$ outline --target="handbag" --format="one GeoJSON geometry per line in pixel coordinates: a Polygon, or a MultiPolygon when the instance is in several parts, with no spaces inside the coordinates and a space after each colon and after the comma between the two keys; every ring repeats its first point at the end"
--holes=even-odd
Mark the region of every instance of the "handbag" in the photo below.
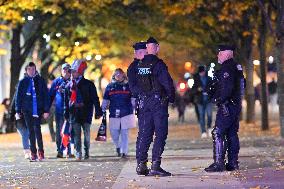
{"type": "Polygon", "coordinates": [[[107,137],[106,138],[107,126],[106,114],[104,111],[102,121],[100,126],[98,130],[97,136],[95,140],[98,141],[106,141],[107,137]]]}

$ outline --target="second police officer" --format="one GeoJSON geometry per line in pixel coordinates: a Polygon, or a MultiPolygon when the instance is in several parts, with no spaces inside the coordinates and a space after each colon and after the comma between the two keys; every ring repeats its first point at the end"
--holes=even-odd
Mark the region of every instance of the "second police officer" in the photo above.
{"type": "MultiPolygon", "coordinates": [[[[159,50],[159,45],[156,39],[150,37],[147,41],[146,45],[148,54],[142,60],[138,62],[135,74],[137,82],[137,94],[139,99],[138,120],[139,130],[136,145],[136,152],[137,166],[136,171],[138,175],[161,176],[169,176],[172,174],[160,168],[161,162],[161,157],[165,146],[168,133],[168,103],[174,103],[175,91],[173,81],[168,71],[166,64],[156,56],[159,50]],[[152,163],[150,171],[149,173],[147,165],[148,159],[148,151],[153,138],[155,132],[155,138],[152,153],[152,163]]],[[[132,86],[131,91],[136,92],[132,86]]]]}
{"type": "Polygon", "coordinates": [[[205,169],[205,171],[210,172],[220,172],[226,170],[230,171],[239,169],[238,160],[238,156],[240,147],[239,144],[238,132],[239,126],[239,117],[241,110],[241,106],[242,96],[244,91],[244,87],[245,82],[241,65],[237,64],[233,59],[233,55],[234,47],[227,45],[219,45],[218,61],[221,65],[221,69],[216,73],[215,85],[211,89],[213,90],[209,91],[213,96],[214,102],[216,103],[218,108],[216,118],[215,126],[212,132],[213,142],[213,155],[214,163],[205,169]],[[227,150],[228,162],[225,166],[225,157],[226,151],[227,150]]]}

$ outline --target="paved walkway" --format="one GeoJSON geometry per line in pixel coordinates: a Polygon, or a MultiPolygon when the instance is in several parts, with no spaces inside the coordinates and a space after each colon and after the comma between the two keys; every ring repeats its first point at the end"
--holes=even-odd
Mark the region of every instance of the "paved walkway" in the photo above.
{"type": "MultiPolygon", "coordinates": [[[[16,133],[5,135],[0,135],[0,188],[23,188],[45,189],[61,188],[59,189],[72,188],[76,189],[83,188],[91,188],[108,189],[106,188],[123,189],[161,189],[202,188],[206,189],[210,188],[251,188],[262,189],[266,188],[279,189],[284,188],[284,140],[279,138],[279,128],[278,123],[272,120],[270,130],[264,132],[259,129],[259,122],[249,125],[242,123],[240,130],[241,149],[240,154],[240,171],[236,172],[210,173],[205,172],[202,170],[212,162],[212,142],[210,138],[204,139],[200,139],[199,129],[195,119],[187,119],[185,124],[176,123],[172,113],[170,118],[169,137],[163,157],[162,167],[174,174],[173,176],[164,178],[154,177],[137,176],[135,172],[136,163],[135,156],[135,143],[137,132],[136,128],[130,132],[130,156],[126,161],[115,156],[115,149],[109,137],[106,143],[95,142],[96,131],[97,127],[93,127],[91,150],[91,157],[88,161],[77,162],[71,159],[56,159],[55,144],[50,142],[50,138],[45,127],[43,127],[46,158],[43,162],[30,162],[23,159],[19,135],[16,133]]],[[[96,126],[100,123],[95,122],[96,126]]]]}

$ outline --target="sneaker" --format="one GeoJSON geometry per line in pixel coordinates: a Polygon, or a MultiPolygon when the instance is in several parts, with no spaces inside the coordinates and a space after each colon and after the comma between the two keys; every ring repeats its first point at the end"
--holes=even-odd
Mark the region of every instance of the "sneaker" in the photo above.
{"type": "Polygon", "coordinates": [[[30,157],[30,150],[24,150],[24,155],[25,159],[28,159],[29,161],[30,157]]]}
{"type": "Polygon", "coordinates": [[[75,158],[75,155],[73,154],[69,154],[65,157],[68,158],[75,158]]]}
{"type": "Polygon", "coordinates": [[[208,131],[208,136],[211,137],[212,137],[212,133],[213,129],[211,128],[209,128],[208,131]]]}
{"type": "Polygon", "coordinates": [[[128,158],[127,154],[123,153],[122,152],[121,158],[126,159],[128,158]]]}
{"type": "Polygon", "coordinates": [[[63,153],[59,152],[58,153],[56,157],[59,158],[63,158],[63,153]]]}
{"type": "Polygon", "coordinates": [[[204,132],[201,134],[201,138],[207,138],[207,134],[208,133],[204,132]]]}
{"type": "Polygon", "coordinates": [[[45,159],[44,154],[44,152],[42,151],[40,151],[38,152],[39,158],[40,161],[44,159],[45,159]]]}
{"type": "Polygon", "coordinates": [[[33,161],[36,161],[38,158],[36,153],[31,153],[31,159],[29,160],[33,161]]]}

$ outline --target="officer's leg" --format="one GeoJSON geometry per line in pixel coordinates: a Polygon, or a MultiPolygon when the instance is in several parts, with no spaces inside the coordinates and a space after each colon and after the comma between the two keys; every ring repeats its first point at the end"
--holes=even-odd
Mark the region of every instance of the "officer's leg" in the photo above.
{"type": "Polygon", "coordinates": [[[168,116],[167,107],[163,107],[159,110],[161,111],[154,112],[154,119],[155,133],[155,137],[152,154],[152,163],[151,170],[149,174],[151,176],[157,176],[155,175],[164,176],[169,176],[172,174],[164,170],[160,167],[161,163],[161,156],[164,150],[164,146],[165,146],[168,133],[168,116]]]}
{"type": "Polygon", "coordinates": [[[226,124],[228,124],[228,118],[223,116],[221,111],[219,108],[217,112],[215,126],[212,132],[213,144],[213,155],[214,163],[209,166],[210,167],[205,168],[205,171],[210,172],[220,172],[225,170],[224,166],[225,152],[224,141],[225,143],[225,137],[224,135],[226,131],[226,124]]]}
{"type": "Polygon", "coordinates": [[[146,112],[140,112],[138,116],[139,122],[138,121],[139,129],[136,145],[136,155],[137,161],[138,167],[137,165],[136,171],[138,175],[147,175],[148,173],[147,163],[148,159],[148,151],[151,143],[153,139],[154,129],[153,123],[153,119],[150,111],[146,112]]]}
{"type": "Polygon", "coordinates": [[[239,115],[236,115],[236,117],[234,122],[232,125],[228,130],[227,138],[228,152],[228,162],[226,165],[226,169],[229,171],[231,171],[239,169],[238,160],[238,156],[240,148],[239,140],[238,136],[239,122],[239,115]]]}

